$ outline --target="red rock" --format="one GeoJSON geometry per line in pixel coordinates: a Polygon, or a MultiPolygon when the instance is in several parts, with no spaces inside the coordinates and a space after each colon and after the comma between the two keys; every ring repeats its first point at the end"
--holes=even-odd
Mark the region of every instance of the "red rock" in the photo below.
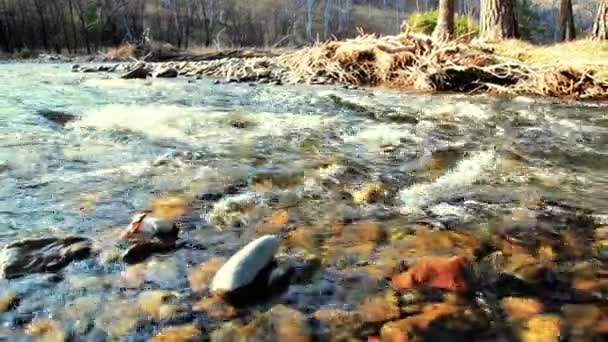
{"type": "Polygon", "coordinates": [[[466,291],[467,287],[465,277],[465,273],[468,263],[465,257],[427,257],[422,259],[416,263],[407,271],[397,275],[392,278],[392,284],[396,289],[403,290],[418,287],[428,287],[441,289],[456,292],[461,292],[466,291]]]}

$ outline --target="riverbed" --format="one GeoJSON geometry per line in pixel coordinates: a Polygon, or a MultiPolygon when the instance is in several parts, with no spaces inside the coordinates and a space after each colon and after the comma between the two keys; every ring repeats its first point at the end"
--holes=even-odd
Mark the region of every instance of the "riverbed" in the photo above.
{"type": "Polygon", "coordinates": [[[176,326],[197,339],[230,340],[236,338],[278,340],[291,336],[281,326],[296,326],[302,340],[392,338],[390,327],[427,341],[438,337],[427,330],[446,331],[466,339],[529,338],[528,330],[558,331],[560,336],[600,336],[608,331],[606,264],[608,217],[608,105],[595,102],[563,102],[542,98],[413,93],[382,89],[345,89],[339,86],[281,85],[239,83],[219,84],[210,79],[169,79],[123,80],[112,74],[74,74],[66,64],[1,64],[0,69],[0,246],[22,238],[77,235],[91,238],[102,252],[97,256],[75,262],[55,274],[35,274],[0,282],[0,302],[9,294],[17,299],[0,312],[0,337],[16,340],[51,335],[68,340],[146,340],[176,326]],[[198,273],[207,265],[220,262],[263,233],[281,235],[280,258],[303,266],[307,271],[272,296],[235,309],[231,314],[213,312],[200,303],[206,295],[198,273]],[[164,202],[178,203],[189,224],[179,234],[185,244],[198,246],[150,256],[144,262],[129,265],[111,256],[117,247],[118,234],[138,210],[164,202]],[[444,288],[437,292],[396,286],[393,277],[427,256],[464,256],[475,273],[466,294],[444,288]],[[427,312],[429,305],[449,306],[441,315],[427,312]],[[65,120],[49,120],[48,112],[69,114],[65,120]],[[492,276],[506,274],[516,280],[491,282],[492,276]],[[411,318],[433,316],[434,326],[411,318]],[[502,262],[487,268],[488,258],[500,256],[502,262]]]}

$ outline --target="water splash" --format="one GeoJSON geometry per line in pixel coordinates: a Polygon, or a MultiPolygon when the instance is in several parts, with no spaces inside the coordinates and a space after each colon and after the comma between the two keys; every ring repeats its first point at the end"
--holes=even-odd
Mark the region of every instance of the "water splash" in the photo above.
{"type": "Polygon", "coordinates": [[[421,210],[425,206],[435,203],[442,198],[444,198],[474,184],[495,169],[496,165],[496,154],[494,150],[477,152],[469,158],[461,161],[451,170],[444,175],[432,182],[412,185],[408,188],[401,190],[399,194],[400,199],[403,203],[403,211],[408,212],[421,210]]]}

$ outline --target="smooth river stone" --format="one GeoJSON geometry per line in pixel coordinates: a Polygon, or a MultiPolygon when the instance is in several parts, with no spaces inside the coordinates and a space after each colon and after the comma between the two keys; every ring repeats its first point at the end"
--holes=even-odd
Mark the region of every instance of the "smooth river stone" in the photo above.
{"type": "Polygon", "coordinates": [[[0,278],[13,278],[33,273],[55,272],[58,271],[73,261],[84,259],[90,255],[92,251],[92,244],[89,239],[82,237],[75,237],[57,238],[51,237],[49,238],[26,239],[13,242],[4,246],[0,253],[0,278]]]}
{"type": "Polygon", "coordinates": [[[228,293],[248,285],[252,282],[261,270],[271,262],[278,248],[280,240],[277,235],[266,235],[251,242],[240,250],[229,259],[216,274],[213,279],[211,286],[211,292],[228,293]]]}

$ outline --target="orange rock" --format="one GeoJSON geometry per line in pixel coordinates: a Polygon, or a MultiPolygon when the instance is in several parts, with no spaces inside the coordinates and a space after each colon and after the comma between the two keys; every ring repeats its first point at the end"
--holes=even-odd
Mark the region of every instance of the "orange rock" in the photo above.
{"type": "Polygon", "coordinates": [[[463,257],[427,257],[417,262],[407,271],[397,275],[392,278],[392,286],[401,290],[416,287],[428,287],[442,289],[450,291],[459,292],[466,291],[467,287],[465,276],[466,268],[469,266],[467,260],[463,257]]]}
{"type": "Polygon", "coordinates": [[[200,330],[193,325],[185,325],[179,326],[165,328],[150,340],[150,342],[191,342],[200,340],[202,334],[200,330]]]}
{"type": "Polygon", "coordinates": [[[528,318],[541,313],[545,309],[542,303],[536,299],[532,298],[508,297],[501,300],[501,306],[511,321],[512,320],[520,320],[528,318]]]}
{"type": "Polygon", "coordinates": [[[202,291],[206,290],[209,286],[215,274],[221,267],[225,263],[225,259],[221,258],[211,258],[205,262],[198,265],[194,267],[189,271],[188,276],[189,281],[191,289],[196,292],[202,291]]]}

